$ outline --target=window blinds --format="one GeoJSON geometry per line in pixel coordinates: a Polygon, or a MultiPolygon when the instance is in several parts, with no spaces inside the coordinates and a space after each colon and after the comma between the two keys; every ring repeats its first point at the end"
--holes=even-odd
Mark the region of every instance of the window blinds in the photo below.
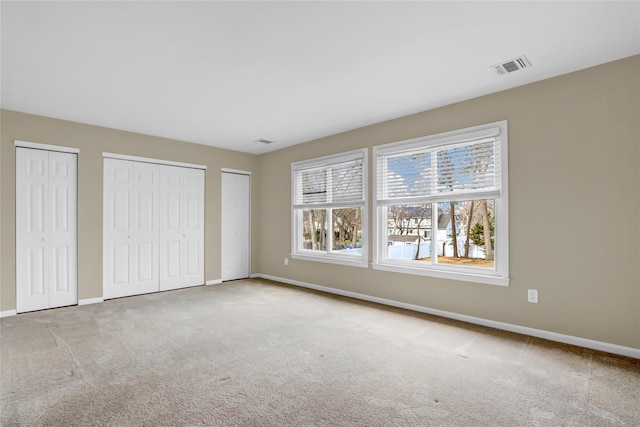
{"type": "Polygon", "coordinates": [[[377,196],[378,202],[384,204],[414,202],[449,201],[496,197],[500,195],[500,150],[499,135],[483,136],[470,140],[428,145],[400,150],[386,149],[377,154],[377,196]]]}
{"type": "Polygon", "coordinates": [[[293,168],[293,200],[294,208],[323,208],[351,206],[364,206],[363,163],[362,157],[354,159],[333,163],[293,168]]]}

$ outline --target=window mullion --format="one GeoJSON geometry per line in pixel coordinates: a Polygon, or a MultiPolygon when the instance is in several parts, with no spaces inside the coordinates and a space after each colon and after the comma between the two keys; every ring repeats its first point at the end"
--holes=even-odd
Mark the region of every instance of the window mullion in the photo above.
{"type": "Polygon", "coordinates": [[[438,247],[437,243],[438,231],[438,214],[437,216],[438,203],[434,201],[431,205],[431,249],[430,247],[431,253],[431,265],[435,265],[437,260],[438,255],[437,253],[438,247]]]}
{"type": "MultiPolygon", "coordinates": [[[[436,265],[438,255],[437,252],[438,220],[438,202],[432,202],[431,207],[431,265],[436,265]]],[[[437,179],[438,175],[437,154],[437,150],[431,151],[431,184],[430,182],[431,195],[437,194],[437,179]]]]}
{"type": "Polygon", "coordinates": [[[326,242],[327,247],[326,252],[330,254],[333,250],[333,241],[334,237],[333,230],[333,209],[327,208],[325,212],[326,220],[327,233],[326,242]]]}

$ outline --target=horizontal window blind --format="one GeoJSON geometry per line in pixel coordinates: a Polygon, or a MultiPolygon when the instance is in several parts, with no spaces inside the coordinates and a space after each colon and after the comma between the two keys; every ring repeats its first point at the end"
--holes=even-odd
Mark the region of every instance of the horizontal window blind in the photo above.
{"type": "Polygon", "coordinates": [[[294,168],[293,173],[293,203],[295,209],[311,208],[322,208],[344,206],[364,206],[363,161],[362,157],[346,161],[339,161],[335,163],[294,168]]]}
{"type": "Polygon", "coordinates": [[[500,195],[500,151],[499,136],[485,137],[474,140],[422,147],[410,150],[383,152],[377,155],[377,174],[378,180],[377,199],[380,204],[415,201],[462,200],[472,198],[496,197],[500,195]]]}

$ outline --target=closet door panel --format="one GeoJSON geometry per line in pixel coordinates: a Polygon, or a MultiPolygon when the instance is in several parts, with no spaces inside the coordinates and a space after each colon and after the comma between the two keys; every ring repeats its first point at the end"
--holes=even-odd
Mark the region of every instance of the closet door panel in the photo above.
{"type": "Polygon", "coordinates": [[[49,152],[49,195],[50,215],[48,219],[49,236],[50,244],[48,249],[47,260],[50,264],[49,272],[50,284],[50,307],[56,307],[77,304],[77,155],[69,153],[49,152]]]}
{"type": "MultiPolygon", "coordinates": [[[[109,270],[112,274],[112,285],[123,286],[130,284],[132,275],[130,263],[131,258],[129,254],[130,244],[126,243],[116,243],[112,245],[112,253],[113,259],[112,264],[109,270]]],[[[104,296],[109,298],[110,296],[104,296]]]]}
{"type": "MultiPolygon", "coordinates": [[[[200,240],[185,240],[185,250],[186,254],[185,259],[185,275],[187,278],[187,283],[191,280],[195,280],[197,285],[198,278],[200,274],[200,240]]],[[[203,284],[201,282],[198,284],[203,284]]]]}
{"type": "Polygon", "coordinates": [[[48,244],[45,226],[48,207],[48,151],[16,148],[16,262],[17,312],[23,312],[49,308],[49,300],[45,281],[48,274],[47,270],[45,249],[48,244]]]}
{"type": "Polygon", "coordinates": [[[105,158],[104,164],[104,298],[113,298],[159,291],[158,266],[158,236],[159,228],[158,215],[159,171],[157,165],[124,160],[105,158]]]}
{"type": "Polygon", "coordinates": [[[161,178],[160,217],[161,226],[160,237],[160,290],[168,290],[204,284],[204,171],[188,168],[169,166],[161,166],[160,173],[161,178]]]}
{"type": "Polygon", "coordinates": [[[182,230],[184,221],[183,217],[184,211],[183,205],[184,201],[183,192],[184,168],[161,165],[160,170],[160,290],[176,289],[182,287],[182,279],[184,274],[183,259],[184,254],[183,243],[184,238],[182,230]]]}
{"type": "Polygon", "coordinates": [[[103,250],[104,264],[103,268],[104,298],[114,298],[129,295],[133,286],[133,277],[131,249],[133,232],[131,225],[133,215],[132,211],[133,185],[133,163],[128,161],[113,159],[104,159],[103,228],[103,250]]]}
{"type": "Polygon", "coordinates": [[[73,154],[18,147],[16,151],[16,264],[17,312],[23,312],[75,304],[77,302],[77,156],[73,154]]]}
{"type": "Polygon", "coordinates": [[[183,231],[184,239],[183,249],[184,253],[183,259],[184,267],[184,286],[192,286],[204,284],[204,171],[195,169],[184,169],[183,207],[184,211],[183,217],[184,221],[183,231]]]}
{"type": "Polygon", "coordinates": [[[158,292],[159,288],[158,262],[159,228],[158,214],[159,188],[159,165],[137,162],[133,162],[133,218],[133,239],[132,262],[136,293],[158,292]]]}

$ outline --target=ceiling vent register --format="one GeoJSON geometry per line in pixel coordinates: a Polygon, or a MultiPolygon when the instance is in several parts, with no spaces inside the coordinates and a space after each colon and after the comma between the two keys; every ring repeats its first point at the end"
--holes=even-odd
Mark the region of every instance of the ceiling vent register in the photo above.
{"type": "Polygon", "coordinates": [[[502,63],[492,66],[492,69],[499,75],[505,75],[516,71],[525,68],[531,67],[531,62],[526,58],[527,57],[523,55],[518,57],[502,63]]]}

